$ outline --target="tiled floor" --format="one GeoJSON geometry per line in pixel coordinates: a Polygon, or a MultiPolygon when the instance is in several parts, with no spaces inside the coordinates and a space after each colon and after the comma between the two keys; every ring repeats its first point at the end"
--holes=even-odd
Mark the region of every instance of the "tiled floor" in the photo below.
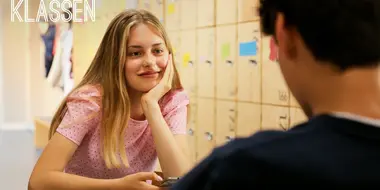
{"type": "Polygon", "coordinates": [[[29,131],[0,131],[1,134],[0,139],[0,190],[26,190],[30,174],[37,159],[38,153],[34,146],[33,136],[33,132],[29,131]]]}

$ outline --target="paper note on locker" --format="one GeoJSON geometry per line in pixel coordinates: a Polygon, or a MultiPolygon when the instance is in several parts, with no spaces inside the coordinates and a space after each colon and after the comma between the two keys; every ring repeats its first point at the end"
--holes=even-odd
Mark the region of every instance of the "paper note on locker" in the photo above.
{"type": "Polygon", "coordinates": [[[189,53],[185,53],[183,57],[183,67],[185,67],[185,69],[188,65],[190,61],[190,54],[189,53]]]}
{"type": "Polygon", "coordinates": [[[256,56],[257,54],[257,41],[252,41],[250,42],[244,42],[239,44],[239,56],[256,56]]]}
{"type": "Polygon", "coordinates": [[[225,59],[230,56],[230,44],[228,43],[226,43],[222,45],[222,47],[221,52],[222,50],[221,54],[223,59],[225,59]]]}
{"type": "Polygon", "coordinates": [[[168,13],[169,15],[174,14],[175,10],[175,6],[174,3],[170,3],[168,6],[168,13]]]}

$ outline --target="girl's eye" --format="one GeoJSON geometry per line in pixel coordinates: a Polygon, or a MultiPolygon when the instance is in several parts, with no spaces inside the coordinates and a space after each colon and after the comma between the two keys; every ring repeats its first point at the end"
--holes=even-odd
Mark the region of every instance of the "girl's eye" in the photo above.
{"type": "Polygon", "coordinates": [[[160,54],[164,51],[161,49],[157,49],[153,51],[155,52],[153,53],[160,54]]]}
{"type": "Polygon", "coordinates": [[[129,55],[135,57],[136,56],[140,56],[142,54],[139,52],[133,52],[129,53],[129,55]]]}

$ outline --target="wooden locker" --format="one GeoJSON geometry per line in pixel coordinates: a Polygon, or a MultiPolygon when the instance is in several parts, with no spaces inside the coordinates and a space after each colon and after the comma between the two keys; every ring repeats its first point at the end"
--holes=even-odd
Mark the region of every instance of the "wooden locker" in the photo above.
{"type": "MultiPolygon", "coordinates": [[[[90,1],[79,1],[81,2],[76,1],[75,6],[76,6],[76,10],[80,10],[82,11],[78,11],[77,14],[76,18],[84,18],[84,15],[87,15],[87,22],[92,22],[90,14],[91,14],[89,9],[89,12],[86,13],[85,6],[87,7],[87,6],[91,9],[95,8],[95,21],[98,21],[98,19],[104,17],[111,9],[112,11],[112,5],[108,4],[101,0],[95,0],[94,2],[94,6],[92,3],[94,1],[88,0],[90,1]]],[[[47,6],[49,5],[47,4],[46,4],[47,6]]],[[[72,4],[73,6],[75,5],[73,4],[72,4]]]]}
{"type": "Polygon", "coordinates": [[[251,135],[256,132],[260,131],[261,125],[261,105],[259,104],[240,102],[238,102],[237,107],[238,112],[237,113],[237,121],[236,136],[239,137],[246,137],[251,135]]]}
{"type": "Polygon", "coordinates": [[[237,50],[236,45],[236,25],[229,25],[225,26],[220,26],[216,27],[217,36],[216,41],[217,48],[216,75],[216,86],[217,84],[216,93],[216,97],[220,99],[235,100],[237,96],[236,73],[237,75],[236,51],[237,50]]]}
{"type": "Polygon", "coordinates": [[[215,99],[198,98],[197,105],[198,105],[197,114],[197,127],[196,136],[197,144],[196,142],[197,148],[197,159],[198,161],[202,160],[208,155],[209,155],[215,146],[215,99]]]}
{"type": "Polygon", "coordinates": [[[237,22],[237,1],[235,0],[216,0],[216,23],[217,25],[226,24],[232,24],[237,22]]]}
{"type": "Polygon", "coordinates": [[[298,102],[290,91],[289,89],[290,97],[290,106],[293,107],[300,107],[299,103],[298,102]]]}
{"type": "Polygon", "coordinates": [[[138,8],[137,6],[138,9],[143,9],[149,11],[153,10],[152,9],[151,2],[151,0],[138,0],[138,6],[137,4],[138,8]]]}
{"type": "Polygon", "coordinates": [[[289,108],[287,107],[282,106],[262,105],[262,130],[281,130],[285,131],[289,129],[289,120],[290,116],[289,112],[289,108]]]}
{"type": "MultiPolygon", "coordinates": [[[[126,9],[130,7],[130,6],[127,1],[111,1],[101,0],[102,1],[101,5],[99,6],[103,6],[103,4],[110,4],[111,8],[107,10],[106,17],[110,17],[109,16],[113,17],[115,16],[126,9]]],[[[97,0],[97,1],[101,1],[99,0],[97,0]]]]}
{"type": "Polygon", "coordinates": [[[73,43],[73,57],[72,55],[73,61],[73,71],[74,85],[78,85],[82,78],[83,78],[85,71],[90,63],[86,62],[88,61],[84,51],[87,49],[86,43],[85,43],[87,36],[84,28],[84,24],[77,24],[79,25],[74,25],[73,30],[74,34],[78,36],[83,36],[80,38],[75,38],[74,36],[73,43]]]}
{"type": "Polygon", "coordinates": [[[185,29],[195,29],[197,25],[197,0],[182,0],[180,5],[181,7],[181,16],[180,14],[181,20],[181,24],[180,29],[184,30],[185,29]]]}
{"type": "Polygon", "coordinates": [[[215,25],[215,0],[196,0],[197,2],[197,25],[198,27],[213,26],[215,25]]]}
{"type": "Polygon", "coordinates": [[[238,101],[244,101],[254,102],[261,103],[261,61],[260,46],[261,40],[260,26],[259,22],[251,22],[245,23],[238,24],[238,73],[237,77],[238,83],[238,101]]]}
{"type": "Polygon", "coordinates": [[[258,20],[259,18],[258,8],[259,6],[259,0],[238,0],[238,22],[245,22],[249,21],[258,20]]]}
{"type": "Polygon", "coordinates": [[[198,70],[197,74],[198,80],[198,96],[203,97],[214,98],[215,96],[215,39],[215,27],[211,28],[205,28],[197,30],[197,55],[198,59],[197,61],[198,65],[198,70]]]}
{"type": "MultiPolygon", "coordinates": [[[[175,64],[178,71],[179,72],[181,73],[181,56],[180,58],[181,52],[181,36],[179,31],[169,31],[168,34],[172,47],[173,51],[174,59],[175,64]]],[[[182,77],[180,75],[180,77],[182,81],[182,77]]]]}
{"type": "Polygon", "coordinates": [[[274,38],[264,37],[262,39],[262,70],[262,102],[267,104],[284,105],[289,105],[289,101],[290,97],[289,91],[279,67],[279,63],[277,61],[277,47],[273,39],[274,38]]]}
{"type": "Polygon", "coordinates": [[[180,75],[181,73],[182,82],[184,87],[189,93],[190,97],[196,97],[197,92],[196,75],[197,66],[196,61],[196,30],[189,30],[187,31],[181,31],[181,63],[180,65],[181,69],[180,75]]]}
{"type": "Polygon", "coordinates": [[[297,125],[308,120],[306,116],[301,108],[290,108],[290,126],[293,127],[296,125],[297,125]]]}
{"type": "Polygon", "coordinates": [[[180,11],[181,5],[180,7],[181,0],[166,0],[165,3],[165,21],[166,29],[169,31],[175,30],[179,30],[181,25],[181,15],[180,11]]]}
{"type": "Polygon", "coordinates": [[[188,140],[190,152],[190,156],[191,158],[192,164],[195,164],[197,155],[196,138],[195,131],[197,131],[197,100],[196,98],[192,98],[191,100],[190,98],[190,105],[188,108],[188,112],[189,116],[188,119],[189,119],[187,127],[188,140]]]}
{"type": "Polygon", "coordinates": [[[163,23],[164,19],[164,6],[163,1],[165,0],[150,0],[151,8],[152,9],[150,9],[153,14],[163,23]]]}
{"type": "Polygon", "coordinates": [[[236,122],[237,124],[236,115],[237,111],[236,102],[232,101],[221,100],[217,100],[216,109],[216,146],[220,146],[235,138],[236,134],[236,122]]]}
{"type": "Polygon", "coordinates": [[[100,21],[98,22],[88,22],[81,25],[79,30],[83,34],[80,39],[77,39],[74,37],[73,57],[74,75],[74,83],[77,84],[83,77],[91,63],[97,51],[101,41],[104,34],[102,32],[103,28],[100,21]],[[77,46],[78,40],[80,40],[80,45],[77,46]],[[93,31],[100,31],[98,32],[91,32],[93,31]]]}

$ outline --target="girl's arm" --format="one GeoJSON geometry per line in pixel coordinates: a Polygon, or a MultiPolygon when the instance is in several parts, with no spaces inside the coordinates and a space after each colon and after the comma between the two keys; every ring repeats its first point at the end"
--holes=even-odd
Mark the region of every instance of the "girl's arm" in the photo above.
{"type": "Polygon", "coordinates": [[[95,190],[116,189],[119,184],[118,180],[107,180],[93,179],[70,174],[68,174],[63,172],[64,168],[73,155],[77,148],[77,145],[70,140],[58,133],[56,133],[51,139],[37,162],[30,178],[28,186],[28,190],[48,190],[52,189],[57,190],[95,190]]]}
{"type": "MultiPolygon", "coordinates": [[[[145,107],[144,111],[147,119],[151,128],[157,151],[157,152],[161,167],[165,177],[178,177],[183,175],[191,168],[190,161],[188,151],[189,151],[187,137],[185,134],[181,134],[173,135],[171,130],[162,114],[159,104],[155,101],[145,101],[143,107],[145,107]]],[[[182,122],[178,122],[178,126],[174,126],[185,129],[186,128],[187,108],[186,106],[181,106],[176,109],[178,110],[172,110],[177,113],[173,117],[174,121],[176,119],[182,120],[182,122]]]]}
{"type": "Polygon", "coordinates": [[[136,173],[122,178],[110,179],[94,179],[66,173],[63,172],[65,166],[71,158],[78,146],[70,140],[58,133],[56,133],[51,139],[45,149],[38,161],[32,173],[28,186],[28,190],[125,190],[134,189],[157,190],[160,188],[144,182],[147,180],[158,181],[162,180],[155,174],[147,172],[136,173]]]}
{"type": "Polygon", "coordinates": [[[142,189],[150,190],[159,189],[142,181],[148,180],[159,180],[154,173],[139,173],[121,178],[108,180],[87,178],[82,176],[69,174],[64,172],[64,168],[71,159],[73,155],[81,144],[84,137],[100,123],[100,105],[99,92],[91,88],[85,88],[79,92],[72,93],[67,99],[67,111],[56,132],[50,140],[36,164],[29,181],[28,188],[30,190],[117,190],[142,189]]]}

